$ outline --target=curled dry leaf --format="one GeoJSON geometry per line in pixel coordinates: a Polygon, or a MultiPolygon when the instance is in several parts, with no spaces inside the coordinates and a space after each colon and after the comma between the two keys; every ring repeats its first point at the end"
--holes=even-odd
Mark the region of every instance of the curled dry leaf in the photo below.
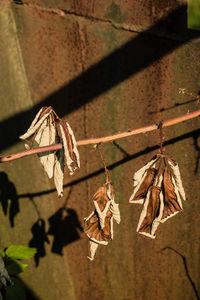
{"type": "Polygon", "coordinates": [[[54,181],[58,194],[59,197],[62,197],[63,195],[63,188],[64,170],[64,150],[62,149],[60,150],[58,150],[55,155],[54,175],[54,181]]]}
{"type": "Polygon", "coordinates": [[[72,175],[77,168],[80,168],[80,163],[79,154],[76,145],[76,141],[72,130],[68,123],[63,121],[60,121],[60,125],[61,137],[63,142],[65,157],[67,164],[68,167],[70,171],[70,175],[72,175]]]}
{"type": "Polygon", "coordinates": [[[52,112],[52,108],[50,107],[44,107],[40,109],[40,110],[37,114],[30,126],[25,134],[21,135],[20,138],[21,139],[25,140],[26,139],[35,133],[40,127],[44,121],[44,120],[48,118],[48,117],[52,112]]]}
{"type": "Polygon", "coordinates": [[[136,172],[134,176],[137,180],[134,181],[134,189],[133,193],[130,198],[129,202],[134,203],[143,203],[143,207],[137,228],[137,232],[143,234],[152,238],[155,238],[155,233],[160,223],[164,222],[169,218],[170,218],[178,213],[183,209],[182,204],[182,200],[185,200],[185,194],[182,183],[178,166],[173,160],[162,154],[157,154],[151,161],[138,171],[136,172]]]}
{"type": "Polygon", "coordinates": [[[107,184],[97,190],[93,197],[93,201],[95,206],[95,210],[85,219],[84,230],[90,241],[90,255],[89,259],[93,261],[95,253],[98,245],[99,244],[107,245],[109,241],[113,239],[113,218],[118,224],[120,221],[120,214],[118,206],[114,201],[114,193],[112,184],[107,184]]]}
{"type": "MultiPolygon", "coordinates": [[[[40,137],[39,139],[39,143],[38,143],[40,147],[55,144],[56,136],[56,130],[54,126],[52,118],[49,119],[51,120],[45,120],[46,126],[43,128],[41,134],[40,131],[38,133],[40,137]]],[[[50,179],[51,178],[53,177],[54,166],[55,160],[54,152],[42,152],[44,153],[39,153],[38,155],[40,158],[41,163],[43,166],[50,179]]]]}
{"type": "Polygon", "coordinates": [[[25,144],[26,149],[30,149],[34,141],[36,141],[40,147],[44,146],[48,146],[54,144],[59,140],[63,143],[64,148],[56,152],[55,151],[51,151],[40,153],[38,155],[43,166],[50,179],[51,178],[54,177],[54,181],[59,197],[63,196],[63,189],[64,167],[64,157],[66,158],[67,164],[71,174],[78,168],[80,168],[80,163],[79,154],[76,145],[76,141],[72,130],[70,126],[67,122],[63,122],[57,115],[54,111],[52,107],[44,107],[40,109],[27,131],[27,132],[19,137],[22,139],[26,139],[33,135],[32,140],[30,145],[25,144]],[[60,131],[61,135],[59,137],[55,119],[59,119],[60,131]]]}

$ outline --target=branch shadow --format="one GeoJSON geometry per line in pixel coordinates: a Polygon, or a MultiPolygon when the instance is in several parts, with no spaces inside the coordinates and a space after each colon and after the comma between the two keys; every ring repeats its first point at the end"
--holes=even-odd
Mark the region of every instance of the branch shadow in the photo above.
{"type": "Polygon", "coordinates": [[[14,115],[0,122],[0,136],[6,136],[6,139],[1,139],[0,151],[18,142],[18,138],[27,128],[34,114],[43,106],[53,106],[56,111],[61,117],[74,111],[110,89],[120,83],[152,64],[182,45],[200,36],[200,32],[193,30],[187,30],[187,5],[183,5],[172,11],[165,17],[148,29],[140,33],[135,37],[113,52],[99,62],[89,67],[86,71],[79,75],[57,91],[53,93],[32,108],[14,115]]]}
{"type": "Polygon", "coordinates": [[[19,212],[20,211],[19,206],[19,197],[17,193],[17,191],[14,184],[9,180],[8,175],[4,172],[0,172],[0,201],[4,215],[6,216],[8,213],[9,217],[10,225],[12,227],[14,227],[14,220],[16,216],[19,212]]]}
{"type": "Polygon", "coordinates": [[[188,266],[186,257],[180,253],[180,252],[173,248],[169,246],[162,248],[161,251],[169,250],[174,252],[176,254],[181,257],[182,261],[185,271],[186,276],[191,285],[194,292],[197,300],[200,300],[200,296],[196,287],[196,285],[194,281],[192,279],[188,269],[188,266]]]}
{"type": "Polygon", "coordinates": [[[194,134],[193,138],[194,146],[197,152],[196,162],[196,166],[194,172],[195,175],[196,173],[197,175],[199,166],[200,158],[200,131],[198,132],[195,134],[194,134]]]}
{"type": "Polygon", "coordinates": [[[157,113],[162,112],[173,109],[177,107],[178,107],[192,103],[199,101],[196,99],[191,99],[193,100],[189,100],[185,102],[181,103],[176,103],[173,105],[169,107],[165,108],[161,108],[160,110],[156,111],[149,112],[150,115],[157,113]]]}
{"type": "MultiPolygon", "coordinates": [[[[132,155],[127,155],[122,159],[108,166],[107,167],[108,170],[112,170],[132,160],[144,155],[152,152],[159,149],[161,147],[158,145],[154,145],[156,146],[149,147],[132,155]]],[[[67,184],[64,185],[64,189],[65,188],[73,187],[81,182],[88,180],[101,174],[105,172],[104,168],[102,168],[98,170],[87,175],[72,181],[67,184]]],[[[198,129],[191,132],[182,135],[164,142],[163,146],[173,145],[177,142],[190,138],[194,138],[195,136],[200,134],[200,129],[198,129]]],[[[56,189],[51,189],[51,190],[34,193],[30,194],[31,193],[23,194],[19,195],[19,198],[25,198],[29,197],[29,198],[33,197],[46,195],[56,191],[56,189]]],[[[127,153],[124,149],[125,153],[123,154],[127,153]]]]}

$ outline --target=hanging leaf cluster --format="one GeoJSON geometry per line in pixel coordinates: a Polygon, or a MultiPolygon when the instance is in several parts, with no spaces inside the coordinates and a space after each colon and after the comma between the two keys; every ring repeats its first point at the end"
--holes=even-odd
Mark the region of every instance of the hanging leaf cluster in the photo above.
{"type": "Polygon", "coordinates": [[[38,154],[41,162],[49,178],[54,178],[54,182],[59,196],[62,197],[63,195],[63,183],[65,160],[71,176],[77,168],[80,168],[80,163],[79,154],[76,145],[76,141],[72,130],[69,124],[61,120],[54,111],[51,106],[47,107],[42,107],[39,111],[25,134],[19,137],[24,140],[32,136],[31,143],[30,141],[29,145],[25,144],[25,147],[31,149],[34,141],[39,145],[39,147],[52,145],[60,142],[63,144],[63,148],[59,150],[55,151],[51,151],[45,152],[38,154]]]}
{"type": "Polygon", "coordinates": [[[164,223],[164,222],[178,213],[183,210],[182,200],[185,200],[185,193],[183,187],[178,164],[167,156],[162,154],[157,154],[156,156],[134,174],[134,190],[129,200],[130,203],[136,203],[143,204],[143,208],[139,220],[137,228],[137,232],[152,238],[155,238],[155,233],[160,223],[164,223]]]}
{"type": "MultiPolygon", "coordinates": [[[[134,174],[134,189],[129,201],[131,203],[138,203],[143,205],[143,206],[136,231],[151,238],[155,238],[155,233],[160,223],[164,222],[178,213],[183,210],[182,200],[185,200],[185,194],[182,183],[178,164],[174,161],[162,153],[162,127],[161,125],[161,154],[157,154],[144,166],[134,174]]],[[[70,125],[59,118],[51,106],[40,109],[26,133],[19,137],[24,140],[33,136],[26,148],[32,148],[34,141],[41,147],[55,144],[61,142],[63,146],[61,150],[40,153],[39,157],[44,169],[50,178],[54,177],[54,182],[59,196],[63,196],[63,182],[65,161],[71,175],[76,169],[80,168],[80,161],[75,138],[70,125]]],[[[120,214],[118,204],[115,203],[113,186],[110,182],[104,159],[98,147],[97,147],[102,161],[104,165],[106,177],[106,184],[98,189],[93,197],[93,201],[95,208],[91,214],[84,220],[84,230],[90,242],[90,254],[88,258],[93,261],[95,253],[99,244],[106,245],[113,239],[113,220],[120,224],[120,214]]]]}
{"type": "Polygon", "coordinates": [[[85,223],[84,226],[84,230],[89,239],[90,243],[90,256],[87,257],[91,260],[94,260],[95,253],[99,244],[107,245],[109,241],[113,239],[113,218],[119,225],[120,221],[120,213],[119,209],[118,204],[115,203],[114,198],[114,190],[112,184],[108,183],[98,189],[96,193],[94,194],[93,199],[94,204],[95,208],[93,212],[86,218],[84,219],[85,223]]]}

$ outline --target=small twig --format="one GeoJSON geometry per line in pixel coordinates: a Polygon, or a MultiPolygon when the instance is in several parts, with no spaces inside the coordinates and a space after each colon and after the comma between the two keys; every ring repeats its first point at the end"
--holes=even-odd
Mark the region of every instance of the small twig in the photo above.
{"type": "MultiPolygon", "coordinates": [[[[137,129],[132,130],[108,136],[98,138],[88,139],[77,141],[77,146],[82,146],[102,143],[111,142],[115,140],[143,133],[145,133],[156,130],[158,129],[158,125],[154,124],[148,126],[137,129]]],[[[37,148],[23,151],[15,154],[7,155],[9,156],[0,157],[0,163],[11,161],[17,159],[28,156],[33,154],[45,152],[54,151],[62,148],[62,143],[57,143],[59,144],[55,144],[47,146],[37,148]]],[[[162,122],[162,128],[171,126],[182,122],[188,120],[195,118],[199,116],[200,116],[200,110],[198,110],[191,113],[188,113],[184,115],[171,119],[162,122]]]]}
{"type": "Polygon", "coordinates": [[[196,95],[192,95],[194,94],[190,92],[187,92],[185,88],[180,88],[179,91],[180,94],[186,95],[195,98],[193,99],[197,99],[196,100],[199,104],[200,96],[200,95],[194,96],[196,95]]]}
{"type": "Polygon", "coordinates": [[[96,147],[101,159],[105,170],[106,180],[106,184],[108,184],[110,182],[109,177],[109,172],[106,166],[105,160],[102,154],[99,146],[101,145],[99,144],[97,144],[97,147],[96,147]]]}
{"type": "Polygon", "coordinates": [[[163,121],[161,121],[158,126],[160,133],[159,131],[160,141],[160,151],[162,155],[163,153],[163,121]]]}

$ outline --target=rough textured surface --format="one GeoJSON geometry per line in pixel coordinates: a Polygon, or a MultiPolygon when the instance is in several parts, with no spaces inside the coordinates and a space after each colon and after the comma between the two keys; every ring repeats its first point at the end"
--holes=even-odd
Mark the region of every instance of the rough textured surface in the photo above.
{"type": "MultiPolygon", "coordinates": [[[[0,21],[1,26],[0,47],[3,58],[0,69],[2,105],[1,114],[3,138],[1,148],[2,154],[16,152],[23,149],[22,142],[18,143],[18,136],[27,129],[35,112],[42,106],[51,104],[59,115],[69,122],[77,139],[102,136],[158,122],[198,109],[200,105],[189,97],[178,93],[179,88],[185,88],[197,95],[200,89],[199,77],[200,41],[198,37],[194,38],[194,32],[186,33],[186,7],[183,1],[146,1],[144,5],[137,1],[90,1],[38,0],[33,2],[25,0],[23,5],[3,0],[1,4],[0,21]],[[157,25],[157,21],[166,16],[165,21],[157,25]],[[152,26],[154,30],[141,32],[152,26]],[[175,13],[168,16],[174,8],[175,13]]],[[[165,129],[166,152],[179,163],[188,201],[184,203],[184,212],[160,225],[155,241],[136,234],[136,228],[141,209],[139,205],[128,204],[128,199],[132,192],[132,179],[134,172],[138,169],[156,153],[159,140],[159,132],[154,132],[119,140],[115,143],[102,145],[101,149],[110,169],[116,195],[116,202],[120,204],[122,223],[114,228],[115,238],[107,247],[100,246],[93,262],[87,261],[88,245],[87,239],[82,230],[83,220],[93,208],[92,197],[95,192],[105,181],[102,164],[95,149],[90,146],[80,147],[81,169],[71,178],[66,170],[64,196],[61,200],[56,194],[53,182],[49,181],[36,157],[25,158],[1,166],[1,190],[11,188],[11,181],[16,189],[12,193],[18,195],[20,211],[14,219],[14,227],[10,228],[9,217],[1,212],[1,246],[4,247],[11,243],[23,243],[27,246],[32,238],[31,228],[39,217],[45,220],[50,245],[45,242],[46,253],[45,257],[41,257],[37,268],[32,264],[23,276],[23,280],[37,295],[36,299],[94,299],[144,300],[155,299],[198,299],[199,283],[199,228],[200,224],[199,213],[199,120],[196,119],[165,129]]]]}

